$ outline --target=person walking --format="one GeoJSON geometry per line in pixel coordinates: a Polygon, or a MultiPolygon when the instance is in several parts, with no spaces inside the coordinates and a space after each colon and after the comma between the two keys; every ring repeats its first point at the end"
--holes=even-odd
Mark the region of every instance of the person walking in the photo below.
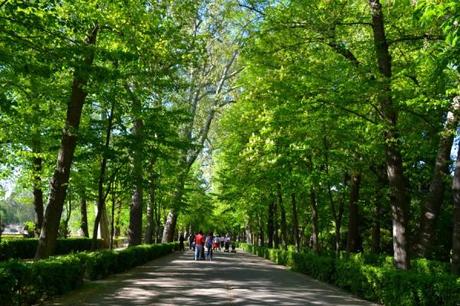
{"type": "Polygon", "coordinates": [[[200,259],[203,250],[204,242],[204,237],[202,231],[199,231],[197,235],[195,235],[195,254],[194,259],[195,261],[200,259]]]}
{"type": "Polygon", "coordinates": [[[205,243],[207,251],[206,256],[206,260],[212,261],[213,249],[213,234],[214,233],[210,232],[209,233],[206,237],[205,243]]]}
{"type": "Polygon", "coordinates": [[[192,232],[189,237],[189,250],[193,250],[191,249],[195,250],[194,245],[194,240],[195,234],[192,232]]]}

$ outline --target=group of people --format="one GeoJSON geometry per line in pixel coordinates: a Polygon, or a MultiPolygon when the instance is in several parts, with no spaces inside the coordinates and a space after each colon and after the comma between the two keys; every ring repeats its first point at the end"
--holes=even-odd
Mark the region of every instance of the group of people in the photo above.
{"type": "MultiPolygon", "coordinates": [[[[189,239],[189,249],[194,251],[194,260],[207,260],[212,261],[213,251],[220,250],[224,247],[224,252],[230,252],[231,240],[227,234],[225,237],[214,236],[212,232],[209,232],[206,236],[201,230],[196,234],[190,234],[189,239]]],[[[232,251],[235,252],[235,247],[236,246],[232,245],[232,251]]]]}

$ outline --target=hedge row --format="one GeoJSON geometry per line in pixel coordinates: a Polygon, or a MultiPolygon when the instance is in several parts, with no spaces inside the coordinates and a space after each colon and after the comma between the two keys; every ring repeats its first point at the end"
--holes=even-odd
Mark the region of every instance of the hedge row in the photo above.
{"type": "Polygon", "coordinates": [[[447,272],[449,267],[444,263],[434,262],[422,259],[412,261],[413,267],[410,271],[402,271],[394,268],[390,257],[366,255],[343,256],[339,257],[324,255],[318,255],[309,251],[298,253],[293,250],[270,249],[246,244],[241,244],[242,249],[271,260],[279,264],[291,266],[293,270],[306,274],[319,280],[333,284],[365,299],[387,305],[450,305],[455,306],[460,305],[460,278],[447,272]]]}
{"type": "MultiPolygon", "coordinates": [[[[38,242],[38,238],[29,238],[27,239],[12,239],[2,240],[0,243],[0,261],[11,259],[30,259],[34,257],[37,248],[38,242]]],[[[68,238],[66,239],[58,239],[57,241],[55,253],[57,255],[63,255],[68,254],[74,252],[78,252],[87,251],[91,250],[92,239],[88,238],[68,238]]]]}
{"type": "Polygon", "coordinates": [[[27,262],[16,260],[10,260],[6,262],[0,263],[0,305],[30,305],[38,303],[52,296],[59,295],[79,287],[83,284],[84,277],[92,280],[102,278],[114,273],[122,272],[153,259],[163,256],[177,249],[177,243],[168,243],[170,244],[143,245],[115,251],[106,250],[88,253],[85,252],[51,258],[34,262],[27,262]]]}

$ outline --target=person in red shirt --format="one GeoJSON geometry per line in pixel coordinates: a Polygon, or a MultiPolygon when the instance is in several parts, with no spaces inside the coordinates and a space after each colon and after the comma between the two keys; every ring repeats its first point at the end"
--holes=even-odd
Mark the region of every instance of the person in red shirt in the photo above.
{"type": "Polygon", "coordinates": [[[195,260],[199,260],[201,256],[202,250],[203,252],[204,241],[204,237],[202,231],[199,231],[197,235],[195,235],[195,254],[194,258],[195,260]]]}

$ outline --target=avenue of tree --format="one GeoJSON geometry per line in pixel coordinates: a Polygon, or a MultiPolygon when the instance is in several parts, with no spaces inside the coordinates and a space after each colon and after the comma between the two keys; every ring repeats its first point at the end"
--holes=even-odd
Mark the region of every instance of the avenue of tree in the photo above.
{"type": "Polygon", "coordinates": [[[108,248],[113,246],[114,237],[127,236],[129,246],[177,239],[177,234],[208,229],[271,247],[308,247],[315,251],[384,253],[392,255],[397,269],[410,269],[410,258],[421,257],[451,262],[452,271],[460,275],[460,154],[456,148],[460,111],[460,5],[457,1],[413,0],[392,1],[374,0],[276,0],[40,1],[0,0],[0,167],[3,179],[14,183],[15,190],[1,202],[0,215],[4,221],[15,220],[8,212],[14,197],[30,198],[38,243],[36,259],[45,258],[53,254],[57,237],[77,233],[95,239],[100,235],[108,248]]]}

